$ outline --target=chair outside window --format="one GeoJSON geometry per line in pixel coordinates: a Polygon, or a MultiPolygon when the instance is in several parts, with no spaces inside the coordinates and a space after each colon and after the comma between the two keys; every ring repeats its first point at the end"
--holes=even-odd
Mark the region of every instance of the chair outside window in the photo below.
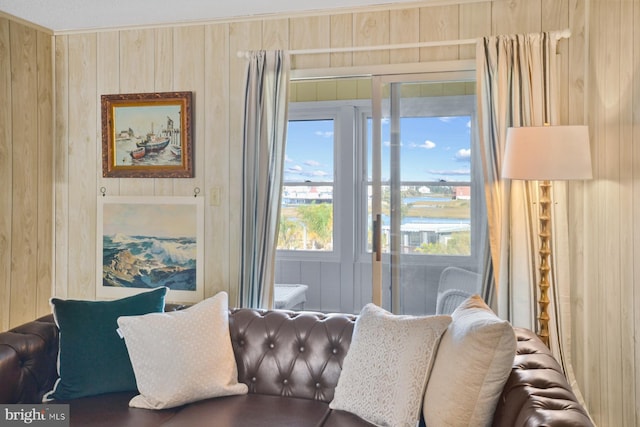
{"type": "Polygon", "coordinates": [[[481,274],[457,267],[447,267],[442,271],[439,282],[436,304],[436,314],[450,314],[465,300],[470,296],[481,292],[481,274]]]}

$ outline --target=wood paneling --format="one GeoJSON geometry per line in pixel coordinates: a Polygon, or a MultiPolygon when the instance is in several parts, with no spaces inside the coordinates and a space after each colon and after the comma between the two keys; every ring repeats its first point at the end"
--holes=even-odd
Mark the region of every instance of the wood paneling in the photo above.
{"type": "Polygon", "coordinates": [[[37,225],[37,278],[36,301],[36,314],[46,313],[50,311],[49,300],[52,292],[53,276],[53,265],[52,261],[53,245],[53,199],[54,195],[52,182],[53,178],[53,143],[52,139],[53,131],[53,88],[52,37],[48,34],[36,32],[37,78],[37,132],[37,225]]]}
{"type": "Polygon", "coordinates": [[[37,94],[36,31],[24,26],[11,23],[10,30],[12,88],[11,107],[12,115],[11,119],[12,139],[17,142],[12,145],[11,153],[13,166],[12,189],[13,195],[12,208],[12,235],[11,262],[12,276],[23,278],[28,285],[18,289],[12,286],[10,298],[11,303],[10,310],[11,321],[23,321],[34,317],[36,306],[37,272],[35,266],[37,262],[37,173],[38,163],[37,126],[34,126],[33,118],[37,116],[37,94]]]}
{"type": "MultiPolygon", "coordinates": [[[[459,5],[445,6],[422,8],[420,10],[420,27],[421,41],[431,41],[454,40],[459,39],[459,5]]],[[[429,47],[420,49],[420,61],[434,61],[453,60],[458,59],[459,50],[460,46],[454,45],[453,46],[429,47]]]]}
{"type": "MultiPolygon", "coordinates": [[[[206,199],[212,187],[220,191],[220,206],[206,205],[206,295],[227,289],[234,304],[238,283],[243,102],[245,60],[236,57],[237,50],[280,48],[296,49],[372,45],[477,37],[487,34],[525,33],[570,28],[573,37],[560,43],[560,67],[563,77],[560,92],[562,121],[590,124],[595,180],[570,185],[571,262],[573,278],[573,367],[591,413],[599,426],[640,426],[640,339],[640,267],[640,227],[636,227],[640,204],[639,170],[640,158],[640,73],[640,7],[632,0],[486,0],[419,4],[415,7],[358,9],[302,17],[242,20],[232,23],[121,30],[51,36],[0,18],[0,96],[4,106],[0,111],[0,180],[5,191],[0,192],[0,326],[5,329],[46,311],[47,289],[54,274],[56,296],[93,299],[95,292],[95,246],[96,196],[103,185],[111,195],[185,195],[198,186],[206,199]],[[196,179],[106,179],[101,176],[100,94],[109,93],[191,90],[195,92],[196,179]]],[[[297,68],[373,65],[441,59],[474,58],[474,45],[423,49],[398,52],[333,53],[293,58],[297,68]]],[[[370,289],[349,289],[347,284],[324,285],[323,277],[333,281],[341,275],[328,264],[300,271],[300,279],[312,284],[308,295],[325,309],[344,308],[343,299],[359,307],[370,298],[370,289]]],[[[368,277],[366,269],[354,268],[355,279],[368,277]]]]}
{"type": "MultiPolygon", "coordinates": [[[[362,12],[354,14],[354,27],[353,46],[368,46],[385,45],[390,44],[390,11],[376,11],[374,12],[362,12]]],[[[362,65],[389,64],[389,52],[385,50],[379,51],[369,51],[353,53],[353,57],[354,65],[362,65]]]]}
{"type": "Polygon", "coordinates": [[[98,192],[97,183],[99,175],[96,170],[96,159],[100,152],[98,140],[99,132],[96,118],[99,113],[97,94],[97,34],[69,35],[68,46],[68,60],[69,74],[65,76],[68,80],[69,100],[67,123],[68,137],[68,177],[69,229],[62,232],[69,233],[68,259],[60,261],[68,264],[67,296],[75,298],[95,299],[96,261],[96,199],[98,192]]]}
{"type": "MultiPolygon", "coordinates": [[[[403,9],[390,11],[390,44],[396,44],[413,43],[417,40],[420,40],[421,28],[420,29],[421,19],[420,13],[418,8],[412,9],[403,9]]],[[[390,59],[391,63],[410,63],[419,62],[420,50],[416,48],[398,49],[390,52],[390,59]]]]}
{"type": "Polygon", "coordinates": [[[54,190],[54,225],[54,268],[55,272],[54,289],[54,295],[65,299],[68,294],[68,285],[70,265],[68,256],[70,243],[69,228],[69,166],[68,130],[69,86],[68,37],[62,36],[55,39],[54,71],[56,76],[66,76],[55,80],[55,93],[54,108],[55,112],[54,125],[54,181],[55,185],[54,190]]]}
{"type": "Polygon", "coordinates": [[[207,147],[205,154],[203,171],[204,177],[204,191],[215,189],[220,192],[219,205],[207,205],[205,232],[208,258],[214,267],[205,269],[205,291],[214,294],[220,291],[230,292],[231,283],[229,277],[230,262],[228,225],[230,220],[229,201],[229,188],[223,183],[228,183],[230,170],[229,157],[229,89],[227,83],[229,79],[229,34],[227,25],[214,25],[206,28],[205,39],[205,67],[208,75],[216,77],[205,78],[204,101],[205,117],[203,121],[204,133],[202,145],[207,147]],[[218,143],[206,143],[218,140],[218,143]]]}
{"type": "Polygon", "coordinates": [[[0,180],[2,187],[0,198],[0,324],[3,329],[20,324],[50,311],[48,303],[52,291],[53,207],[53,149],[52,145],[53,123],[53,103],[52,40],[51,36],[21,24],[0,18],[0,98],[3,102],[3,107],[0,111],[0,180]]]}
{"type": "MultiPolygon", "coordinates": [[[[1,108],[0,113],[0,181],[5,187],[0,193],[0,325],[4,331],[10,324],[10,302],[12,282],[11,261],[12,233],[12,206],[13,202],[12,179],[13,172],[12,161],[11,114],[11,108],[1,108]]],[[[10,21],[0,18],[0,99],[4,100],[4,105],[11,105],[12,101],[11,82],[11,51],[9,31],[10,21]]]]}
{"type": "MultiPolygon", "coordinates": [[[[335,48],[348,47],[353,46],[353,18],[352,14],[340,14],[330,16],[330,47],[335,48]]],[[[334,53],[330,55],[330,65],[333,67],[344,67],[353,65],[353,53],[349,52],[343,53],[334,53]]]]}
{"type": "MultiPolygon", "coordinates": [[[[329,16],[319,16],[317,17],[312,17],[294,18],[290,20],[290,49],[294,50],[307,49],[316,49],[330,47],[331,37],[331,22],[329,16]]],[[[325,68],[330,66],[330,54],[316,54],[312,55],[306,55],[294,56],[292,59],[292,66],[298,69],[309,68],[325,68]]]]}

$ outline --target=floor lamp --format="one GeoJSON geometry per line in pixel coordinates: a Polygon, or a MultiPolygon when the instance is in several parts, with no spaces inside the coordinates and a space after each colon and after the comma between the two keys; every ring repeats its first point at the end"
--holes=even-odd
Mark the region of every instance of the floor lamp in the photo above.
{"type": "Polygon", "coordinates": [[[508,179],[529,180],[539,181],[540,193],[539,197],[540,245],[539,254],[540,258],[539,271],[539,295],[538,336],[549,347],[549,316],[548,312],[551,263],[552,262],[551,203],[551,180],[583,180],[592,178],[591,161],[588,131],[587,126],[540,126],[538,127],[521,127],[508,129],[501,176],[508,179]]]}

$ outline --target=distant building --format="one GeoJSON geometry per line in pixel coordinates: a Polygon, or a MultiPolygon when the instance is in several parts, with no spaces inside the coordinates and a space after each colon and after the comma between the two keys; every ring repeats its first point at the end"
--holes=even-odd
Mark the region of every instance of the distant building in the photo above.
{"type": "Polygon", "coordinates": [[[456,186],[454,194],[456,199],[463,200],[470,200],[471,198],[471,187],[469,186],[456,186]]]}

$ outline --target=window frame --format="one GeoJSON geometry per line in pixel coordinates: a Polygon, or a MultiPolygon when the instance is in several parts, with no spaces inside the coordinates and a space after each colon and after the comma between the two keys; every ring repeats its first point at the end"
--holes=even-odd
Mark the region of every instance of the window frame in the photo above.
{"type": "MultiPolygon", "coordinates": [[[[367,226],[368,220],[367,199],[367,185],[371,184],[367,176],[367,144],[366,140],[367,126],[367,118],[372,116],[372,101],[367,98],[341,101],[289,102],[288,120],[334,120],[334,154],[333,199],[333,251],[293,250],[277,249],[277,259],[284,261],[320,261],[335,262],[348,261],[342,255],[350,254],[351,261],[359,263],[371,262],[371,253],[367,248],[367,226]]],[[[403,254],[403,261],[413,264],[426,264],[436,266],[467,266],[471,263],[481,262],[478,258],[484,249],[479,246],[482,241],[483,225],[484,195],[480,153],[478,142],[476,95],[453,95],[429,98],[432,103],[445,101],[450,109],[450,102],[459,102],[453,98],[465,98],[468,114],[475,125],[472,129],[470,146],[473,157],[471,163],[471,184],[473,197],[471,211],[471,255],[403,254]]],[[[314,181],[302,183],[291,183],[283,182],[283,186],[296,185],[300,186],[317,185],[326,185],[327,182],[314,181]]],[[[386,252],[382,258],[390,255],[386,252]]],[[[435,181],[432,185],[441,184],[435,181]]]]}
{"type": "MultiPolygon", "coordinates": [[[[468,266],[471,260],[476,260],[483,250],[481,246],[482,237],[484,202],[482,169],[480,164],[481,158],[479,151],[477,121],[477,102],[476,95],[452,95],[427,98],[429,105],[424,108],[446,109],[447,114],[432,114],[427,117],[444,117],[452,115],[469,115],[472,125],[470,145],[472,157],[471,164],[470,181],[449,181],[447,186],[470,186],[473,195],[470,215],[471,237],[471,253],[467,255],[404,254],[402,254],[403,261],[412,264],[427,264],[435,266],[444,266],[451,265],[468,266]],[[424,262],[426,256],[429,262],[424,262]]],[[[363,225],[356,230],[357,236],[356,250],[358,261],[365,262],[371,258],[372,253],[368,248],[367,236],[368,232],[368,212],[367,206],[368,186],[373,184],[368,175],[367,136],[367,120],[373,117],[371,108],[358,108],[357,113],[357,119],[360,123],[356,126],[360,133],[359,137],[359,149],[357,159],[357,174],[361,183],[357,188],[358,208],[358,215],[365,214],[367,219],[363,225]]],[[[436,181],[404,181],[399,185],[443,185],[443,183],[436,181]]],[[[383,258],[388,257],[390,253],[382,253],[383,258]]],[[[421,102],[426,98],[420,98],[421,102]]]]}
{"type": "MultiPolygon", "coordinates": [[[[334,165],[333,170],[334,175],[331,183],[333,187],[333,249],[329,251],[295,250],[277,249],[277,258],[284,261],[293,260],[339,262],[342,258],[342,254],[349,250],[350,243],[343,236],[353,235],[335,231],[352,228],[353,219],[351,214],[353,202],[353,189],[341,183],[346,179],[352,182],[349,176],[353,176],[353,143],[354,142],[352,125],[354,112],[353,102],[337,101],[315,101],[311,102],[289,102],[288,121],[309,120],[326,120],[330,119],[334,121],[333,156],[334,165]]],[[[327,185],[327,181],[299,182],[301,183],[283,182],[283,186],[318,186],[327,185]]]]}

